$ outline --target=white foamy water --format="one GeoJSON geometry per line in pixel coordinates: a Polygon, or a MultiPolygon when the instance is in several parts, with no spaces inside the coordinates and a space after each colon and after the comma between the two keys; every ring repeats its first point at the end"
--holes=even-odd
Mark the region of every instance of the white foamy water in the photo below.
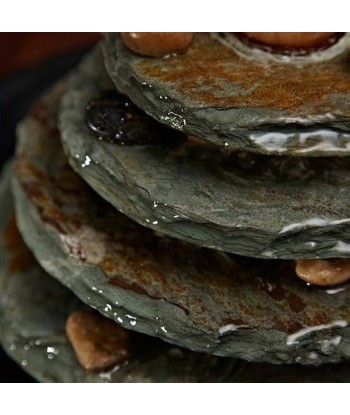
{"type": "Polygon", "coordinates": [[[313,332],[316,332],[333,328],[338,327],[342,328],[347,327],[348,323],[347,321],[343,320],[338,320],[329,324],[323,325],[319,325],[302,329],[299,331],[293,334],[288,336],[286,343],[288,345],[293,345],[299,343],[299,340],[303,337],[313,332]]]}

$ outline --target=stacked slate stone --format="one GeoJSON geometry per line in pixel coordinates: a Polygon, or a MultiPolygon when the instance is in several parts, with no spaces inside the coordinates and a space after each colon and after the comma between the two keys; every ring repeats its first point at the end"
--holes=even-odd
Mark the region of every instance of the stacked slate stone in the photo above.
{"type": "Polygon", "coordinates": [[[2,238],[0,242],[0,340],[5,350],[39,381],[114,382],[332,381],[349,380],[349,284],[317,286],[304,282],[296,275],[295,262],[304,267],[310,261],[344,273],[350,256],[349,157],[350,76],[342,59],[296,66],[247,60],[210,34],[198,34],[185,52],[163,58],[147,58],[129,50],[117,34],[110,34],[67,79],[63,79],[35,103],[18,128],[18,141],[15,161],[4,169],[0,190],[1,200],[6,200],[0,214],[2,238]]]}

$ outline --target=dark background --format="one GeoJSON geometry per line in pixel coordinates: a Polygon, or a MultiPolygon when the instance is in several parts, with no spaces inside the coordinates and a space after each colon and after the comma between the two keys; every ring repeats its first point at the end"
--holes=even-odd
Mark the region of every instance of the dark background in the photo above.
{"type": "MultiPolygon", "coordinates": [[[[13,155],[15,144],[15,128],[17,123],[24,116],[30,105],[38,96],[56,80],[60,78],[79,62],[81,58],[99,38],[99,34],[93,33],[0,33],[0,171],[6,159],[13,155]]],[[[32,378],[23,372],[18,365],[10,360],[0,347],[0,383],[9,382],[33,382],[32,378]]]]}

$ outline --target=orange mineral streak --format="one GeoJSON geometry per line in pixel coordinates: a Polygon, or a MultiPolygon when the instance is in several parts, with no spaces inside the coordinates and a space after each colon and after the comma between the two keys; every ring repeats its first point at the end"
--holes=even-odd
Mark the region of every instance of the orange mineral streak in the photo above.
{"type": "Polygon", "coordinates": [[[294,48],[310,48],[316,47],[324,43],[328,39],[332,37],[337,33],[334,32],[242,32],[248,38],[266,45],[287,47],[294,48]]]}
{"type": "Polygon", "coordinates": [[[193,37],[193,33],[179,32],[125,32],[120,34],[128,48],[137,53],[142,55],[154,57],[159,57],[183,51],[190,45],[193,37]]]}
{"type": "Polygon", "coordinates": [[[28,270],[35,265],[36,261],[30,250],[26,247],[18,230],[14,214],[8,221],[5,227],[3,234],[3,238],[5,247],[9,254],[9,258],[6,272],[8,276],[10,275],[28,270]]]}

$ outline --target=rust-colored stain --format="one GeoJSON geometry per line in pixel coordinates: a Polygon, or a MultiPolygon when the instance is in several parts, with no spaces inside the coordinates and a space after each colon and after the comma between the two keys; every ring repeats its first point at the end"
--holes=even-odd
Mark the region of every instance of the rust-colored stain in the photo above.
{"type": "Polygon", "coordinates": [[[343,60],[310,64],[299,67],[290,65],[273,63],[266,64],[244,58],[238,55],[232,50],[213,39],[207,34],[198,34],[186,53],[165,59],[139,58],[134,65],[136,75],[142,79],[147,79],[150,85],[154,82],[166,85],[172,90],[171,95],[175,98],[185,101],[188,107],[217,107],[221,108],[250,107],[286,111],[291,115],[302,112],[306,109],[309,115],[321,112],[326,112],[350,114],[349,108],[339,108],[334,96],[345,94],[349,100],[350,82],[350,62],[343,60]]]}
{"type": "Polygon", "coordinates": [[[3,234],[3,238],[6,250],[8,251],[9,257],[6,271],[7,275],[11,275],[17,273],[26,271],[33,267],[36,263],[34,256],[24,243],[22,238],[18,230],[15,217],[13,214],[9,219],[4,229],[3,234]]]}

